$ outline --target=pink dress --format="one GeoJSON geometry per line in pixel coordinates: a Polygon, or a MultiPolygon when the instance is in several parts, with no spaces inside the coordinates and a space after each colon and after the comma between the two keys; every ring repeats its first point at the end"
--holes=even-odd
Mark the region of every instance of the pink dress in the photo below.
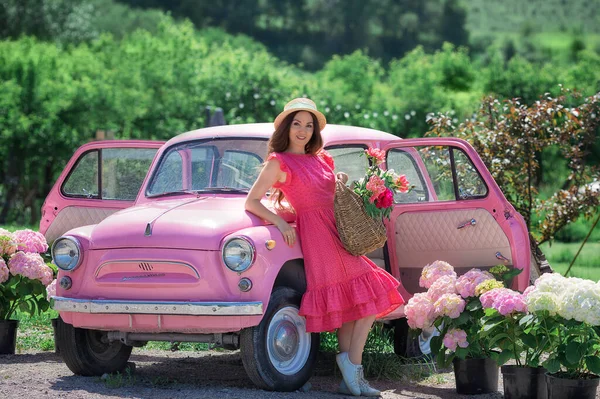
{"type": "Polygon", "coordinates": [[[384,316],[405,302],[397,290],[399,283],[395,278],[364,256],[355,256],[346,251],[339,237],[335,222],[334,210],[335,179],[333,158],[326,152],[322,150],[318,155],[285,153],[271,153],[267,159],[278,159],[281,168],[287,175],[285,183],[278,182],[273,186],[280,189],[296,212],[296,225],[304,260],[307,283],[307,290],[302,299],[299,313],[306,318],[306,328],[308,332],[333,331],[344,323],[372,315],[384,316]]]}

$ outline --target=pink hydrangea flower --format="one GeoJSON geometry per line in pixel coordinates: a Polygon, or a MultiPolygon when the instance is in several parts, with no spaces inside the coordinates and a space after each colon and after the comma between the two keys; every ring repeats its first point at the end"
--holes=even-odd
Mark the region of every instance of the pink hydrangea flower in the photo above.
{"type": "Polygon", "coordinates": [[[27,229],[19,230],[13,233],[13,237],[18,246],[18,250],[31,253],[33,252],[38,253],[45,253],[48,249],[48,245],[45,238],[41,233],[27,229]]]}
{"type": "Polygon", "coordinates": [[[369,149],[365,150],[366,154],[370,157],[375,160],[376,164],[378,165],[384,162],[385,158],[385,152],[382,150],[374,148],[367,148],[369,149]]]}
{"type": "Polygon", "coordinates": [[[438,260],[424,267],[419,281],[419,284],[421,287],[428,288],[439,278],[444,275],[448,275],[456,277],[456,273],[451,265],[443,261],[438,260]]]}
{"type": "Polygon", "coordinates": [[[497,288],[483,294],[480,298],[483,308],[494,308],[501,314],[505,316],[517,312],[527,312],[527,306],[524,297],[518,292],[505,288],[497,288]]]}
{"type": "Polygon", "coordinates": [[[405,313],[409,327],[416,329],[422,329],[430,327],[434,320],[433,304],[429,297],[426,293],[417,293],[409,300],[405,307],[405,313]]]}
{"type": "Polygon", "coordinates": [[[0,257],[0,284],[5,282],[8,280],[9,276],[9,270],[3,258],[0,257]]]}
{"type": "Polygon", "coordinates": [[[458,329],[450,329],[445,335],[443,339],[443,343],[445,347],[449,349],[450,351],[455,352],[458,347],[465,348],[469,346],[467,339],[467,334],[464,330],[458,329]]]}
{"type": "Polygon", "coordinates": [[[486,280],[495,279],[493,275],[486,271],[482,271],[479,269],[471,269],[466,273],[458,278],[456,284],[456,288],[459,294],[464,298],[475,296],[475,292],[477,285],[486,280]]]}
{"type": "Polygon", "coordinates": [[[369,200],[372,204],[382,194],[387,190],[385,183],[381,178],[375,175],[372,175],[366,185],[367,190],[369,190],[372,194],[369,200]]]}
{"type": "Polygon", "coordinates": [[[7,230],[0,228],[0,256],[5,255],[9,256],[15,253],[18,247],[15,245],[13,234],[7,230]]]}
{"type": "Polygon", "coordinates": [[[456,275],[444,275],[437,279],[429,288],[427,292],[430,299],[433,302],[437,301],[442,295],[447,294],[458,294],[455,287],[456,279],[456,275]]]}
{"type": "Polygon", "coordinates": [[[464,310],[466,303],[459,295],[455,294],[443,294],[439,299],[434,302],[434,316],[448,316],[453,319],[458,318],[464,310]]]}
{"type": "Polygon", "coordinates": [[[50,298],[56,296],[56,284],[57,280],[54,279],[46,288],[47,295],[47,299],[50,300],[50,298]]]}
{"type": "Polygon", "coordinates": [[[8,266],[10,273],[14,276],[19,275],[34,280],[40,280],[44,285],[51,284],[53,272],[44,262],[41,256],[37,253],[28,253],[19,251],[12,255],[9,261],[8,266]]]}

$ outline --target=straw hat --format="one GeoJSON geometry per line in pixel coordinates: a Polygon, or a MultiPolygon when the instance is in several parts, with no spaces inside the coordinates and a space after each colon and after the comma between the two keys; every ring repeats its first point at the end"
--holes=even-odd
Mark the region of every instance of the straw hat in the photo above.
{"type": "Polygon", "coordinates": [[[322,131],[326,124],[326,118],[322,113],[318,111],[315,103],[311,100],[307,98],[296,98],[287,103],[284,107],[284,111],[279,114],[276,118],[274,122],[275,129],[277,129],[283,120],[291,113],[299,111],[306,111],[311,113],[317,117],[319,127],[322,131]]]}

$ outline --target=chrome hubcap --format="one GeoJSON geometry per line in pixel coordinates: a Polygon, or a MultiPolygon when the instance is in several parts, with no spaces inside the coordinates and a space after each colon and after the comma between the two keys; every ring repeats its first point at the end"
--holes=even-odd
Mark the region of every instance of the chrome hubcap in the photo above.
{"type": "Polygon", "coordinates": [[[311,334],[306,332],[305,319],[298,315],[298,308],[289,306],[281,309],[273,315],[268,328],[267,337],[267,349],[270,361],[277,371],[285,375],[292,375],[297,373],[305,366],[310,352],[311,344],[311,334]]]}

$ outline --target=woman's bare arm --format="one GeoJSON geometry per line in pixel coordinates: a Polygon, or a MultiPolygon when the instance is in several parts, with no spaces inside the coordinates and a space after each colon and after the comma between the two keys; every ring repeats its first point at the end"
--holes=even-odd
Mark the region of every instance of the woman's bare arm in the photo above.
{"type": "Polygon", "coordinates": [[[273,159],[266,163],[254,184],[248,194],[245,204],[245,209],[261,218],[274,224],[281,232],[286,242],[289,246],[293,246],[296,240],[296,230],[291,226],[282,218],[264,206],[261,201],[267,191],[278,181],[283,181],[287,178],[286,173],[281,171],[279,160],[273,159]]]}

